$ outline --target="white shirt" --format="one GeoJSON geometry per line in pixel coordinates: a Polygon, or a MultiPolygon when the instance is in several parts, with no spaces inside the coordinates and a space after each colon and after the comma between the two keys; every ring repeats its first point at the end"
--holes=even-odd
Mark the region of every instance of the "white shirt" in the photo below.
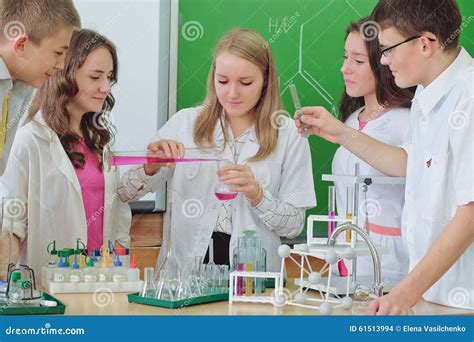
{"type": "MultiPolygon", "coordinates": [[[[220,208],[216,224],[214,231],[225,233],[231,236],[232,232],[232,213],[229,201],[223,201],[220,208]]],[[[234,138],[232,130],[229,125],[226,125],[225,128],[227,132],[229,146],[232,152],[233,159],[229,161],[232,163],[236,163],[243,147],[248,138],[250,134],[250,128],[238,136],[239,137],[234,138]]]]}
{"type": "Polygon", "coordinates": [[[31,101],[35,94],[35,88],[21,81],[16,81],[12,82],[10,74],[2,58],[0,56],[0,124],[2,119],[2,111],[4,98],[9,91],[11,91],[7,124],[5,143],[3,151],[3,156],[0,155],[0,177],[3,173],[6,166],[17,128],[21,125],[29,109],[31,101]]]}
{"type": "MultiPolygon", "coordinates": [[[[170,230],[172,234],[172,243],[176,257],[183,262],[194,256],[204,256],[214,229],[221,203],[215,196],[214,188],[218,180],[216,162],[178,164],[173,171],[163,167],[157,175],[150,177],[144,176],[143,167],[134,168],[122,177],[123,187],[119,190],[122,200],[128,200],[142,196],[146,193],[155,189],[157,184],[171,179],[168,209],[165,215],[165,224],[163,244],[158,262],[160,266],[166,255],[169,247],[170,230]]],[[[262,161],[248,163],[257,180],[264,187],[264,192],[281,201],[287,202],[298,208],[307,208],[314,207],[316,203],[312,173],[311,159],[308,141],[298,135],[290,119],[279,132],[277,147],[274,153],[262,161]]],[[[243,235],[244,230],[255,230],[267,253],[267,271],[280,271],[281,259],[276,252],[281,243],[279,226],[268,223],[274,216],[273,207],[275,202],[269,199],[265,202],[268,207],[252,208],[243,195],[239,194],[231,203],[233,229],[230,244],[229,259],[232,263],[233,251],[237,244],[237,238],[243,235]]],[[[165,139],[181,142],[188,148],[196,147],[193,138],[194,124],[200,108],[189,108],[176,113],[158,132],[155,141],[165,139]]],[[[237,162],[241,165],[257,153],[260,148],[253,129],[242,149],[237,162]]],[[[214,132],[215,145],[221,146],[225,140],[219,123],[214,132]]],[[[298,236],[304,225],[304,220],[301,226],[295,227],[286,236],[298,236]]],[[[227,143],[223,155],[224,159],[232,160],[232,152],[227,143]]]]}
{"type": "MultiPolygon", "coordinates": [[[[370,237],[375,244],[388,247],[390,253],[381,255],[381,261],[382,279],[400,280],[408,271],[408,254],[403,244],[400,230],[404,199],[405,185],[397,185],[373,184],[368,187],[366,195],[362,190],[362,185],[359,186],[358,212],[357,223],[360,227],[364,227],[367,217],[370,237]]],[[[397,146],[407,143],[409,136],[409,109],[397,108],[390,110],[374,120],[369,121],[363,129],[362,132],[384,143],[397,146]]],[[[360,176],[384,176],[384,174],[374,168],[341,146],[336,152],[332,164],[332,173],[336,175],[354,175],[355,164],[359,163],[360,176]]],[[[337,211],[339,216],[346,216],[346,189],[349,184],[342,182],[336,182],[336,195],[337,211]]],[[[371,257],[358,257],[357,262],[357,275],[373,275],[373,263],[371,257]]],[[[346,121],[347,125],[359,131],[359,115],[364,108],[362,107],[351,115],[346,121]]],[[[350,263],[346,264],[350,271],[350,263]]]]}
{"type": "MultiPolygon", "coordinates": [[[[56,239],[56,249],[75,248],[77,237],[87,244],[87,225],[80,184],[73,166],[60,142],[56,133],[46,126],[43,119],[37,114],[34,121],[28,123],[19,129],[12,147],[10,159],[4,174],[0,179],[0,191],[5,197],[16,199],[16,209],[4,213],[2,221],[2,230],[16,235],[21,239],[19,262],[28,265],[34,269],[37,283],[40,283],[41,267],[46,266],[49,256],[46,251],[47,245],[56,239]]],[[[104,241],[118,241],[124,246],[129,246],[130,238],[131,211],[127,203],[122,202],[117,194],[118,172],[104,172],[105,191],[104,202],[104,241]]]]}
{"type": "MultiPolygon", "coordinates": [[[[436,79],[426,88],[419,86],[416,93],[410,115],[412,131],[411,141],[405,148],[408,154],[406,194],[406,204],[404,209],[402,225],[403,235],[407,242],[411,270],[420,261],[455,215],[457,207],[474,201],[474,72],[473,59],[463,48],[455,61],[436,79]]],[[[474,248],[472,243],[458,260],[423,296],[425,300],[450,306],[474,309],[474,277],[473,273],[474,257],[474,248]]]]}

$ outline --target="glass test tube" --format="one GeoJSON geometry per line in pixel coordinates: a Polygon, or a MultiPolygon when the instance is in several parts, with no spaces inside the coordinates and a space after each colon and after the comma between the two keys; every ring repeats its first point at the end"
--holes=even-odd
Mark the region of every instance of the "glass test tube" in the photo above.
{"type": "MultiPolygon", "coordinates": [[[[237,276],[237,294],[238,296],[242,296],[243,294],[243,277],[239,276],[238,278],[237,276]]],[[[236,268],[237,271],[244,271],[244,265],[242,262],[238,262],[240,263],[237,263],[236,268]]]]}
{"type": "MultiPolygon", "coordinates": [[[[335,218],[335,207],[336,191],[335,186],[329,186],[328,189],[328,218],[331,219],[335,218]]],[[[334,226],[335,222],[333,221],[328,221],[328,239],[329,239],[334,229],[334,226]]]]}
{"type": "MultiPolygon", "coordinates": [[[[246,246],[246,250],[245,271],[247,272],[251,272],[255,270],[253,270],[254,254],[254,250],[255,246],[253,245],[253,241],[247,240],[246,246]]],[[[245,280],[245,295],[247,296],[251,296],[253,292],[253,278],[251,277],[246,277],[245,280]]]]}
{"type": "MultiPolygon", "coordinates": [[[[346,189],[346,219],[351,222],[353,218],[354,204],[353,189],[353,185],[348,185],[346,189]]],[[[352,231],[347,229],[346,234],[346,242],[351,242],[352,231]]]]}

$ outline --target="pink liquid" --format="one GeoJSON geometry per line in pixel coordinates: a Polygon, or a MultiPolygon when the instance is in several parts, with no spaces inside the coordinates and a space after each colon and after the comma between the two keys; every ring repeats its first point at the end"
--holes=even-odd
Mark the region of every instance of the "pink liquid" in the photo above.
{"type": "MultiPolygon", "coordinates": [[[[243,277],[237,277],[237,294],[238,296],[242,296],[244,292],[243,277]]],[[[237,271],[244,271],[244,264],[242,263],[237,263],[236,268],[237,271]]]]}
{"type": "Polygon", "coordinates": [[[237,193],[215,193],[215,195],[219,200],[223,201],[232,200],[236,198],[237,197],[237,193]]]}
{"type": "MultiPolygon", "coordinates": [[[[329,221],[328,224],[328,239],[329,239],[334,229],[334,226],[335,222],[333,221],[329,221]]],[[[335,216],[335,212],[333,211],[329,211],[328,216],[328,218],[334,218],[335,216]]]]}
{"type": "Polygon", "coordinates": [[[193,158],[176,158],[154,157],[150,157],[142,156],[144,157],[121,156],[113,156],[112,159],[112,165],[137,165],[155,163],[167,163],[190,162],[198,162],[213,161],[217,161],[218,159],[193,158]]]}
{"type": "Polygon", "coordinates": [[[345,277],[349,276],[349,273],[347,267],[345,265],[344,260],[339,260],[338,265],[339,274],[341,277],[345,277]]]}

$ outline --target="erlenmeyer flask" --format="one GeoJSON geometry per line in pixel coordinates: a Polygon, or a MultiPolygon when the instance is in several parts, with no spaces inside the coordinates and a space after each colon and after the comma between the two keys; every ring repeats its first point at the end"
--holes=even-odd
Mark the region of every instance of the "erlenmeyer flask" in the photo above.
{"type": "MultiPolygon", "coordinates": [[[[157,265],[156,270],[156,275],[158,278],[160,270],[165,270],[169,273],[171,277],[178,278],[178,273],[181,265],[178,260],[175,256],[174,249],[174,242],[172,224],[168,225],[169,229],[167,249],[166,255],[164,260],[161,265],[157,265]]],[[[164,238],[166,235],[164,233],[164,238]]],[[[173,213],[170,214],[173,215],[173,213]]]]}
{"type": "Polygon", "coordinates": [[[153,298],[155,294],[156,290],[155,284],[154,269],[153,267],[146,267],[144,270],[144,282],[141,293],[140,294],[141,297],[149,297],[153,298]]]}
{"type": "Polygon", "coordinates": [[[179,300],[188,299],[193,297],[193,294],[191,286],[191,274],[189,273],[189,269],[185,268],[185,269],[180,271],[179,274],[179,283],[176,296],[178,301],[179,300]]]}
{"type": "Polygon", "coordinates": [[[169,280],[167,271],[163,270],[162,269],[159,273],[156,289],[155,297],[156,299],[172,301],[176,298],[175,297],[170,286],[170,282],[169,280]]]}
{"type": "MultiPolygon", "coordinates": [[[[224,201],[231,200],[236,198],[238,194],[237,192],[231,190],[228,185],[218,180],[218,182],[215,187],[214,191],[216,196],[219,200],[224,201]]],[[[218,170],[219,170],[226,165],[233,164],[228,160],[223,159],[218,161],[218,170]]]]}

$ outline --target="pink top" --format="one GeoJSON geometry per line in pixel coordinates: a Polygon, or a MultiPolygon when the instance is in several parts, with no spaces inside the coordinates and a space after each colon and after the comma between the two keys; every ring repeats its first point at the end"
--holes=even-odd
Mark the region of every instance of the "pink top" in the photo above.
{"type": "Polygon", "coordinates": [[[87,228],[87,247],[90,252],[96,249],[100,249],[103,243],[103,228],[104,198],[105,184],[103,172],[100,168],[99,158],[86,145],[82,137],[76,147],[76,151],[83,153],[85,157],[85,161],[84,168],[75,168],[76,173],[81,187],[83,202],[86,216],[87,228]]]}
{"type": "Polygon", "coordinates": [[[366,121],[359,121],[359,130],[362,131],[364,129],[368,122],[366,121]]]}

